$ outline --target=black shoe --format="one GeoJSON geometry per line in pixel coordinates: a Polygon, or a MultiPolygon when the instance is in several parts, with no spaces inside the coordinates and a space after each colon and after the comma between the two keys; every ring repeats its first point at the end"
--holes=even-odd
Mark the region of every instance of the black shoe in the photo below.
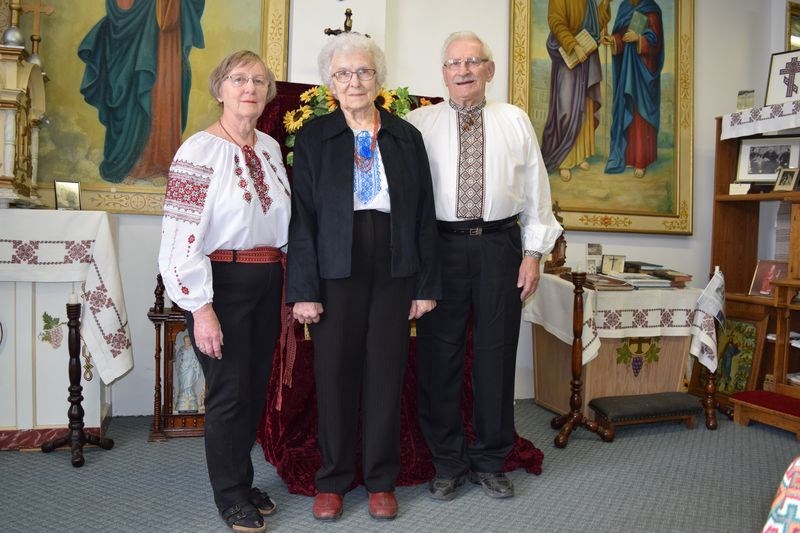
{"type": "Polygon", "coordinates": [[[249,501],[259,512],[263,516],[268,516],[275,512],[276,508],[276,504],[271,499],[267,493],[255,487],[252,487],[249,496],[249,501]]]}
{"type": "Polygon", "coordinates": [[[503,472],[495,473],[472,472],[472,470],[469,475],[470,481],[476,484],[480,484],[485,494],[490,497],[495,498],[509,498],[514,496],[514,491],[513,484],[503,472]]]}
{"type": "Polygon", "coordinates": [[[249,503],[243,503],[231,506],[220,513],[223,519],[232,530],[245,533],[260,533],[267,530],[261,515],[253,505],[249,503]]]}
{"type": "Polygon", "coordinates": [[[453,477],[438,475],[429,483],[429,492],[432,499],[448,501],[453,500],[456,496],[456,489],[464,483],[465,477],[463,474],[458,476],[453,477]]]}

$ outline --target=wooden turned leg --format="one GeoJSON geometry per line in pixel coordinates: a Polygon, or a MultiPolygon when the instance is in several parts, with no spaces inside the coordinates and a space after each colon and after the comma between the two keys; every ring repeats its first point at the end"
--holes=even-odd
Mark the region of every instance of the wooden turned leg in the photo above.
{"type": "Polygon", "coordinates": [[[715,376],[713,372],[706,372],[707,378],[704,390],[704,396],[701,402],[703,404],[705,413],[705,424],[708,430],[715,430],[718,426],[718,422],[716,416],[716,406],[717,408],[716,393],[715,376]]]}

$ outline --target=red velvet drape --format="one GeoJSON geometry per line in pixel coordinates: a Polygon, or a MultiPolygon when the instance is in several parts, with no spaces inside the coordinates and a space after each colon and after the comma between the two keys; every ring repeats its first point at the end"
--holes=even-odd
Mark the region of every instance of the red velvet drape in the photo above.
{"type": "MultiPolygon", "coordinates": [[[[290,492],[312,496],[316,493],[314,476],[321,464],[321,457],[317,444],[317,416],[315,386],[313,375],[313,346],[311,341],[304,340],[302,327],[296,324],[295,333],[298,343],[291,388],[282,384],[277,359],[273,366],[264,414],[258,432],[258,438],[267,461],[274,465],[290,492]],[[277,390],[283,385],[281,411],[276,410],[277,390]]],[[[418,425],[415,361],[416,357],[416,337],[410,339],[408,364],[405,375],[401,413],[401,439],[402,464],[397,484],[402,486],[422,483],[431,479],[435,473],[431,458],[418,425]]],[[[282,122],[285,112],[299,107],[299,95],[312,86],[278,81],[278,96],[265,110],[258,123],[258,129],[267,132],[281,144],[285,156],[288,151],[283,145],[286,135],[282,122]]],[[[517,435],[515,445],[506,460],[505,469],[509,471],[519,468],[538,475],[541,471],[543,453],[529,441],[517,435]]],[[[468,336],[462,406],[466,434],[470,440],[474,434],[471,421],[472,403],[472,341],[471,332],[468,336]]],[[[357,472],[355,483],[362,484],[361,473],[357,472]]],[[[354,452],[360,457],[360,444],[354,452]]],[[[276,348],[275,358],[282,357],[276,348]]]]}

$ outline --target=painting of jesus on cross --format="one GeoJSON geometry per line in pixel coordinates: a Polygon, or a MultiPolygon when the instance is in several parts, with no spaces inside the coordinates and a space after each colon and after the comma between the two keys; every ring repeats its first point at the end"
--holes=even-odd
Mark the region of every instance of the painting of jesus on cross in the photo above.
{"type": "Polygon", "coordinates": [[[794,51],[781,52],[772,54],[765,103],[765,105],[769,105],[782,104],[786,102],[800,99],[800,93],[797,91],[800,86],[800,50],[792,50],[794,51]]]}

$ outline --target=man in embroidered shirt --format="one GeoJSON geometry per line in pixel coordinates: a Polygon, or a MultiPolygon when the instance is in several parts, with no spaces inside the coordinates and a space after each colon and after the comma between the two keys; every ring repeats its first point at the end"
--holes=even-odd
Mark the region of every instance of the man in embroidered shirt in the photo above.
{"type": "Polygon", "coordinates": [[[417,321],[420,424],[436,466],[436,478],[430,483],[430,497],[450,501],[467,475],[491,497],[502,498],[513,496],[513,485],[503,472],[504,462],[514,442],[513,405],[514,378],[522,302],[537,289],[541,256],[548,254],[562,230],[552,212],[549,184],[536,137],[527,114],[512,105],[485,101],[485,89],[496,70],[489,47],[473,32],[460,32],[450,35],[443,45],[442,70],[450,101],[414,110],[406,118],[422,132],[431,165],[442,262],[443,297],[436,309],[417,321]],[[464,435],[460,405],[467,325],[470,315],[474,316],[473,419],[476,437],[468,446],[464,435]]]}

